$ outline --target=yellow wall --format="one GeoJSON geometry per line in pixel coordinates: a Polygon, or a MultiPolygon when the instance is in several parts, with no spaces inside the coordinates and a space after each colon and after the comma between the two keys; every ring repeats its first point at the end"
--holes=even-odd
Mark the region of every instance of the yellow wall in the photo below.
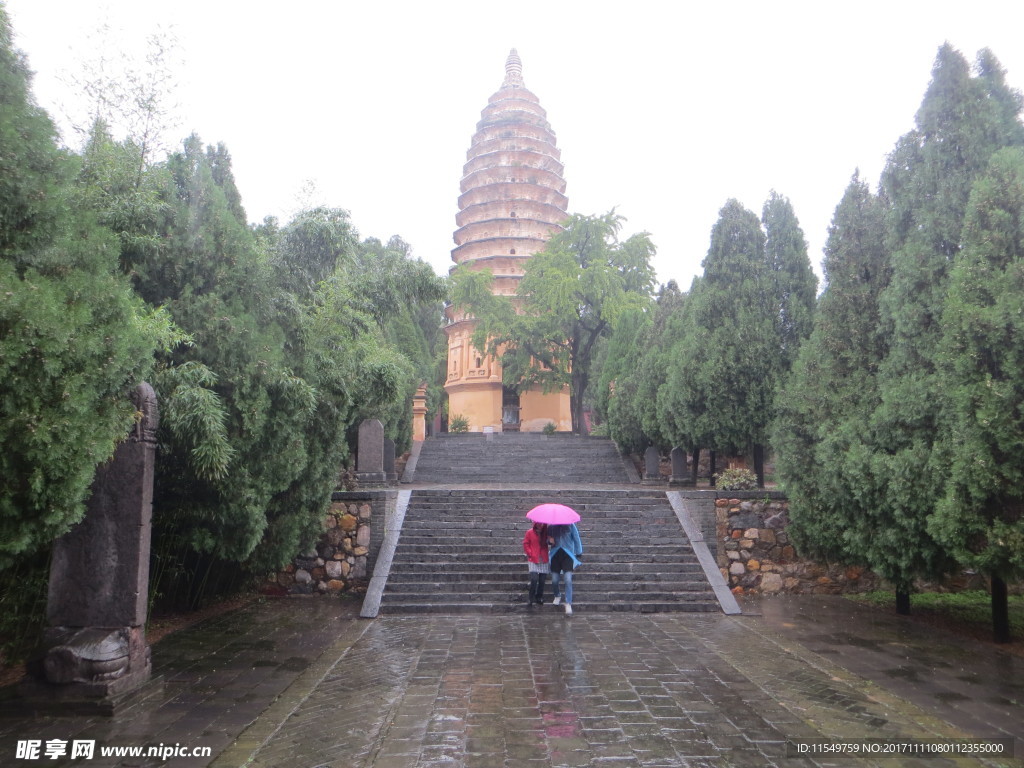
{"type": "Polygon", "coordinates": [[[469,432],[480,432],[486,427],[490,426],[496,431],[501,431],[502,392],[500,384],[496,386],[485,383],[480,386],[462,386],[455,390],[449,389],[449,418],[456,415],[461,415],[469,420],[469,432]]]}
{"type": "Polygon", "coordinates": [[[554,423],[557,431],[571,431],[572,427],[569,394],[566,388],[561,392],[553,392],[549,394],[544,394],[540,391],[527,391],[520,394],[520,430],[524,432],[540,432],[550,423],[554,423]]]}

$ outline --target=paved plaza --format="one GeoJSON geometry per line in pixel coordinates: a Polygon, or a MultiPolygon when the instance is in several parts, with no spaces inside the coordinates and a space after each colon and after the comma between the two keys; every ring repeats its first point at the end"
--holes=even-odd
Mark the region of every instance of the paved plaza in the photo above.
{"type": "Polygon", "coordinates": [[[17,712],[0,719],[0,765],[158,766],[391,768],[593,766],[603,768],[654,766],[876,766],[1023,765],[1022,761],[902,757],[793,756],[798,740],[842,742],[1014,738],[1017,756],[1024,746],[1024,659],[834,597],[785,597],[746,605],[746,615],[663,613],[587,613],[582,600],[571,619],[551,605],[508,614],[404,616],[359,620],[356,602],[329,598],[276,599],[260,602],[167,637],[153,648],[158,682],[145,699],[115,717],[55,717],[17,712]],[[93,758],[18,759],[18,741],[95,741],[93,758]],[[179,751],[208,746],[209,757],[102,757],[99,748],[159,746],[179,751]]]}

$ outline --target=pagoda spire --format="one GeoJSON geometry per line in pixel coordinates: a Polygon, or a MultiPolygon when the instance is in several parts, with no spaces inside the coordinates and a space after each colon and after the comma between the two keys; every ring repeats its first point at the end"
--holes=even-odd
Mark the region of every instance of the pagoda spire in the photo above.
{"type": "Polygon", "coordinates": [[[503,88],[508,87],[523,87],[522,68],[522,63],[516,49],[512,48],[508,56],[505,67],[506,71],[506,75],[502,85],[503,88]]]}

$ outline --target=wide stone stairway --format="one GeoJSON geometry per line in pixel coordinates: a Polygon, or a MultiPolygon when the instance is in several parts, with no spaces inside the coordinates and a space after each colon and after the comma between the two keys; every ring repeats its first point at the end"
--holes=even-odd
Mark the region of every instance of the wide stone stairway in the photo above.
{"type": "MultiPolygon", "coordinates": [[[[536,504],[553,501],[573,507],[582,516],[578,526],[584,545],[583,564],[574,574],[574,609],[581,611],[720,611],[718,602],[664,491],[634,489],[622,490],[416,490],[411,496],[381,605],[385,614],[431,612],[461,613],[525,610],[528,576],[521,540],[529,525],[524,514],[536,504]]],[[[551,592],[548,585],[545,602],[550,602],[551,592]]]]}
{"type": "MultiPolygon", "coordinates": [[[[411,490],[400,492],[400,510],[383,545],[363,614],[455,613],[556,610],[549,605],[530,608],[527,604],[528,571],[521,541],[530,524],[525,515],[535,505],[550,501],[571,506],[582,516],[578,525],[584,545],[583,563],[574,576],[574,611],[718,611],[723,609],[707,574],[718,575],[704,547],[699,556],[665,490],[639,485],[610,439],[508,433],[499,435],[459,435],[425,440],[412,475],[405,476],[411,490]]],[[[550,579],[545,591],[545,604],[551,603],[550,579]]]]}
{"type": "Polygon", "coordinates": [[[625,484],[630,482],[627,466],[610,439],[559,434],[553,435],[508,432],[485,435],[477,433],[445,434],[424,441],[416,465],[415,482],[420,483],[440,484],[551,483],[560,485],[604,483],[625,484]]]}

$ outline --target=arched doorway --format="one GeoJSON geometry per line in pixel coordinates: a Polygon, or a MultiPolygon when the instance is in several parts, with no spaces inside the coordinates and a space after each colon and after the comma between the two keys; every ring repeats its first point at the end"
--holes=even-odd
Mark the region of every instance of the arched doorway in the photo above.
{"type": "Polygon", "coordinates": [[[520,400],[519,393],[513,389],[503,385],[502,416],[502,431],[513,431],[518,432],[520,429],[520,400]]]}

